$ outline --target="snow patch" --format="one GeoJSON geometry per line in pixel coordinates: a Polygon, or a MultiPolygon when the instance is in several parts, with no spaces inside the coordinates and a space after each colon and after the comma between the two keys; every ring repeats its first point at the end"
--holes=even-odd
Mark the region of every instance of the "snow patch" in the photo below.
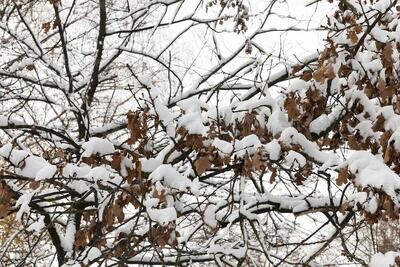
{"type": "Polygon", "coordinates": [[[96,137],[92,137],[86,142],[82,145],[84,152],[82,153],[82,157],[89,157],[93,155],[99,154],[101,156],[114,153],[115,151],[114,145],[109,141],[101,138],[96,137]]]}

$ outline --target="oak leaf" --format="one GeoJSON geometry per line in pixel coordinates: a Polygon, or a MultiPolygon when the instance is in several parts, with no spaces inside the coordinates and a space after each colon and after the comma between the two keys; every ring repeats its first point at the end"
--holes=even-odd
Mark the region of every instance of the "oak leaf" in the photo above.
{"type": "Polygon", "coordinates": [[[390,145],[388,145],[385,152],[384,157],[384,161],[386,164],[392,161],[393,157],[395,153],[395,152],[394,148],[390,145]]]}
{"type": "Polygon", "coordinates": [[[341,212],[342,214],[346,214],[345,213],[350,206],[348,202],[344,202],[339,208],[339,212],[341,212]]]}
{"type": "Polygon", "coordinates": [[[200,175],[204,173],[205,171],[211,167],[211,163],[208,156],[203,156],[196,160],[194,164],[196,169],[197,174],[200,175]]]}
{"type": "Polygon", "coordinates": [[[377,131],[385,131],[384,125],[385,121],[385,117],[381,114],[377,116],[375,122],[372,127],[372,130],[376,132],[377,131]]]}
{"type": "Polygon", "coordinates": [[[350,135],[348,138],[348,144],[350,148],[356,150],[360,149],[360,144],[356,137],[354,135],[350,135]]]}
{"type": "Polygon", "coordinates": [[[46,34],[48,33],[51,27],[51,22],[45,22],[43,23],[42,24],[42,28],[46,34]]]}
{"type": "Polygon", "coordinates": [[[348,177],[349,177],[347,168],[342,168],[344,169],[341,169],[338,176],[336,180],[336,184],[339,186],[340,186],[347,183],[348,181],[348,177]]]}
{"type": "Polygon", "coordinates": [[[88,235],[88,231],[85,229],[81,229],[77,231],[75,237],[75,243],[74,243],[76,247],[82,247],[86,246],[88,242],[87,239],[88,235]]]}
{"type": "Polygon", "coordinates": [[[0,204],[0,219],[3,218],[7,217],[10,211],[11,207],[12,206],[8,203],[4,203],[6,204],[0,204]]]}
{"type": "Polygon", "coordinates": [[[347,34],[347,39],[349,39],[350,40],[352,44],[356,44],[357,43],[359,39],[355,31],[349,31],[347,34]]]}
{"type": "Polygon", "coordinates": [[[284,108],[287,110],[288,116],[291,120],[298,120],[296,119],[300,116],[300,112],[296,103],[295,99],[292,97],[288,97],[284,102],[284,108]]]}
{"type": "Polygon", "coordinates": [[[33,190],[34,190],[38,188],[39,188],[40,184],[38,181],[33,181],[29,183],[29,188],[33,190]]]}
{"type": "Polygon", "coordinates": [[[336,76],[332,65],[328,65],[325,70],[324,73],[325,78],[328,78],[326,79],[331,80],[335,78],[336,76]]]}
{"type": "Polygon", "coordinates": [[[393,50],[390,42],[387,42],[385,46],[383,51],[384,61],[384,65],[389,65],[384,67],[391,67],[392,61],[393,50]]]}
{"type": "Polygon", "coordinates": [[[317,69],[317,70],[313,72],[313,77],[315,81],[321,83],[321,84],[325,81],[324,70],[325,72],[324,68],[321,68],[317,69]]]}
{"type": "Polygon", "coordinates": [[[122,155],[119,153],[112,155],[112,159],[111,164],[110,164],[113,169],[119,171],[121,168],[122,155]]]}
{"type": "Polygon", "coordinates": [[[116,216],[118,221],[120,224],[124,219],[123,207],[120,205],[116,203],[113,205],[112,212],[115,218],[116,216]]]}
{"type": "Polygon", "coordinates": [[[312,78],[312,72],[308,71],[304,71],[301,76],[300,79],[304,80],[305,81],[310,81],[312,78]]]}
{"type": "Polygon", "coordinates": [[[257,154],[253,155],[252,160],[252,165],[255,170],[259,170],[261,169],[263,165],[261,155],[259,153],[255,153],[257,154]]]}
{"type": "Polygon", "coordinates": [[[276,170],[272,172],[270,177],[269,180],[269,181],[271,184],[275,182],[276,181],[277,171],[276,170]]]}

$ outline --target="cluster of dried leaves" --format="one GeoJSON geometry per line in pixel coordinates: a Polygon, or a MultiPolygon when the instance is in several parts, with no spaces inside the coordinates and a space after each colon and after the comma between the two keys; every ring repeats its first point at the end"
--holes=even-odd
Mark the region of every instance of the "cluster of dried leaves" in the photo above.
{"type": "MultiPolygon", "coordinates": [[[[369,112],[372,106],[378,110],[383,107],[392,106],[396,115],[400,114],[400,109],[398,65],[400,47],[400,43],[390,39],[385,42],[374,37],[373,28],[377,27],[385,31],[391,32],[395,30],[391,24],[399,15],[398,6],[393,11],[396,1],[392,2],[388,10],[392,15],[385,18],[385,13],[378,12],[369,20],[364,20],[365,16],[362,12],[344,5],[348,2],[344,0],[332,18],[328,19],[329,32],[327,40],[328,45],[319,57],[317,68],[311,70],[299,65],[293,69],[293,74],[298,74],[301,79],[309,83],[309,87],[305,91],[291,92],[287,95],[284,106],[290,119],[297,130],[316,143],[323,149],[335,151],[339,149],[361,150],[368,151],[375,155],[382,155],[385,163],[396,173],[400,174],[400,161],[399,153],[394,147],[393,131],[389,129],[386,122],[390,119],[381,114],[373,118],[369,112]],[[328,127],[318,134],[310,132],[310,123],[323,114],[330,114],[334,108],[339,105],[343,107],[342,111],[331,123],[328,127]],[[362,54],[373,54],[372,58],[378,60],[383,65],[377,70],[366,69],[365,62],[360,59],[362,54]],[[370,133],[366,134],[360,126],[367,121],[370,126],[370,133]],[[332,83],[335,79],[340,81],[337,89],[331,90],[332,83]],[[359,97],[354,101],[350,100],[359,91],[365,98],[359,97]],[[338,36],[345,35],[348,41],[344,42],[338,36]],[[356,93],[348,93],[356,87],[356,93]],[[341,27],[337,27],[334,23],[340,23],[341,27]],[[356,68],[359,63],[361,70],[356,68]]],[[[374,214],[363,211],[363,207],[358,203],[358,207],[372,223],[381,218],[399,219],[399,209],[395,206],[390,196],[378,188],[367,187],[363,188],[358,187],[359,191],[380,195],[378,212],[374,214]]],[[[337,185],[341,186],[354,181],[355,176],[346,169],[341,169],[336,180],[337,185]]],[[[345,211],[348,207],[348,202],[341,208],[345,211]]],[[[373,4],[378,1],[372,1],[367,4],[373,4]]]]}
{"type": "MultiPolygon", "coordinates": [[[[225,9],[226,10],[233,9],[235,13],[234,18],[233,16],[234,26],[234,32],[239,33],[243,33],[247,31],[248,30],[248,26],[246,24],[250,17],[248,8],[242,0],[212,0],[207,3],[206,8],[207,10],[212,7],[218,5],[221,7],[221,13],[223,13],[225,9]]],[[[226,21],[227,21],[230,16],[226,15],[223,15],[219,21],[221,25],[226,21]]]]}

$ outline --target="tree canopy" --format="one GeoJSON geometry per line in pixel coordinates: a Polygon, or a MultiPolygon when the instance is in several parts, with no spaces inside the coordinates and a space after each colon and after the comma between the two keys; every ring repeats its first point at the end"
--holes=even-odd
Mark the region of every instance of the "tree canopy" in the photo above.
{"type": "Polygon", "coordinates": [[[2,0],[0,4],[0,207],[0,261],[7,266],[271,266],[333,266],[340,263],[349,266],[400,266],[398,231],[400,195],[400,5],[397,0],[261,1],[223,0],[121,0],[111,1],[49,0],[2,0]],[[293,38],[299,43],[323,35],[322,44],[292,51],[283,38],[293,38]],[[307,17],[301,17],[292,10],[300,7],[307,17]]]}

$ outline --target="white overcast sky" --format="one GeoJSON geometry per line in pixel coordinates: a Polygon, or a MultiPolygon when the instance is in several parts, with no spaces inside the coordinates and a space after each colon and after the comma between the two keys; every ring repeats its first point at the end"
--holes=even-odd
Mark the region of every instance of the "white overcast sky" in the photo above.
{"type": "MultiPolygon", "coordinates": [[[[326,1],[307,7],[305,6],[311,0],[288,0],[286,1],[279,1],[274,6],[273,11],[275,14],[268,19],[264,29],[269,29],[274,28],[281,29],[292,26],[312,30],[308,32],[304,31],[296,32],[276,32],[259,35],[255,40],[258,45],[264,48],[265,52],[270,53],[274,56],[280,56],[281,60],[274,58],[272,63],[277,64],[285,62],[296,62],[296,58],[303,58],[314,53],[323,46],[323,39],[326,32],[311,31],[326,22],[326,15],[331,13],[332,6],[326,1]]],[[[193,69],[200,75],[208,71],[211,66],[218,63],[213,52],[214,48],[210,31],[205,32],[204,27],[200,29],[196,28],[188,32],[177,41],[174,45],[174,52],[181,62],[183,66],[191,65],[195,59],[193,69]]],[[[240,34],[232,33],[232,23],[227,23],[217,28],[222,32],[217,33],[216,37],[221,53],[223,57],[229,56],[260,24],[259,18],[255,17],[248,22],[249,30],[244,34],[240,34]]],[[[152,38],[152,45],[156,46],[159,42],[161,48],[163,42],[167,43],[171,39],[188,24],[183,23],[172,29],[170,27],[167,31],[159,30],[152,38]]],[[[245,0],[245,2],[250,8],[250,13],[256,13],[261,12],[269,1],[261,0],[245,0]]],[[[179,13],[178,17],[183,17],[188,14],[197,6],[198,0],[186,1],[179,13]]],[[[218,7],[211,8],[207,13],[204,3],[197,13],[197,16],[202,18],[215,16],[218,7]]],[[[193,80],[193,75],[185,77],[184,82],[189,88],[193,80]]],[[[232,65],[225,67],[224,71],[229,72],[229,68],[235,66],[235,64],[240,64],[240,56],[232,65]]],[[[163,21],[167,21],[172,16],[173,10],[172,8],[163,21]]],[[[243,60],[249,58],[245,54],[243,60]]],[[[257,57],[256,53],[251,56],[257,57]]],[[[273,69],[278,71],[279,67],[273,69]]]]}

